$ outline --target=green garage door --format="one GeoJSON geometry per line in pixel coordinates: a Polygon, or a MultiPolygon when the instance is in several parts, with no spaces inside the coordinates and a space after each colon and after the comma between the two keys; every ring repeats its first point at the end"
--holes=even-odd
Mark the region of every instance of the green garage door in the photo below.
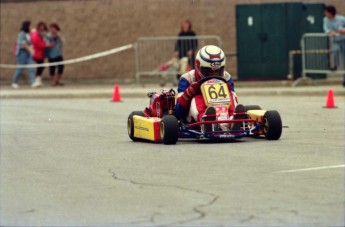
{"type": "MultiPolygon", "coordinates": [[[[287,6],[287,30],[289,35],[288,42],[288,50],[301,50],[301,38],[304,33],[323,33],[323,23],[324,11],[323,13],[324,4],[318,3],[308,3],[304,4],[300,3],[288,3],[287,6]]],[[[294,55],[294,79],[296,79],[302,75],[302,62],[301,55],[294,55]]],[[[314,78],[325,78],[325,75],[319,74],[315,75],[307,75],[314,78]]],[[[322,60],[328,64],[329,60],[327,55],[322,55],[322,60]]]]}
{"type": "Polygon", "coordinates": [[[261,43],[264,38],[261,32],[261,5],[237,5],[236,13],[237,21],[237,40],[237,44],[238,62],[239,66],[238,67],[239,75],[247,77],[251,75],[258,77],[263,77],[262,62],[262,45],[261,43]]]}
{"type": "MultiPolygon", "coordinates": [[[[300,40],[303,33],[308,32],[322,32],[323,4],[283,3],[277,4],[244,4],[236,6],[237,43],[238,63],[238,75],[239,79],[285,79],[288,74],[288,52],[291,50],[296,50],[300,49],[300,40]]],[[[296,68],[295,74],[300,74],[301,69],[300,58],[298,62],[295,62],[296,68]]]]}
{"type": "Polygon", "coordinates": [[[288,52],[286,43],[287,43],[286,23],[286,19],[285,12],[286,11],[285,4],[267,4],[262,6],[262,15],[261,19],[262,25],[262,32],[266,39],[262,40],[262,47],[263,45],[262,54],[263,73],[262,77],[263,79],[268,78],[276,78],[279,76],[284,76],[286,77],[288,69],[288,56],[286,53],[288,52]]]}

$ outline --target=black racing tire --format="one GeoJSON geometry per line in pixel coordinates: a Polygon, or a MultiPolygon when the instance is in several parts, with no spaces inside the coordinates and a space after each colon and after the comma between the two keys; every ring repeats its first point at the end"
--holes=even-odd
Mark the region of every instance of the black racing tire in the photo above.
{"type": "Polygon", "coordinates": [[[160,125],[160,136],[163,143],[167,145],[172,144],[176,144],[178,139],[179,125],[178,121],[175,116],[171,115],[165,115],[162,119],[160,125]]]}
{"type": "Polygon", "coordinates": [[[264,124],[263,126],[264,132],[266,139],[271,140],[277,140],[281,137],[282,131],[282,121],[280,115],[277,111],[273,110],[269,110],[271,111],[267,111],[264,115],[264,124]]]}
{"type": "Polygon", "coordinates": [[[245,112],[249,111],[250,110],[261,110],[261,107],[257,105],[246,105],[245,107],[244,105],[245,112]]]}
{"type": "Polygon", "coordinates": [[[144,115],[143,111],[133,111],[128,117],[127,126],[128,134],[131,140],[134,141],[138,141],[141,139],[134,137],[134,125],[133,116],[136,115],[140,116],[144,116],[144,115]]]}

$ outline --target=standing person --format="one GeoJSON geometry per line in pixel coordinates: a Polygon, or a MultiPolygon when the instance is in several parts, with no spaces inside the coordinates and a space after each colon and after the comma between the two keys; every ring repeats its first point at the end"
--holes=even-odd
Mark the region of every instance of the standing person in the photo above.
{"type": "MultiPolygon", "coordinates": [[[[57,23],[51,23],[49,27],[51,35],[47,38],[50,43],[55,43],[55,45],[49,48],[48,49],[47,56],[48,54],[48,59],[50,63],[63,61],[62,51],[63,39],[59,34],[60,28],[57,23]]],[[[62,86],[65,84],[61,83],[61,80],[64,68],[64,65],[57,65],[59,66],[50,66],[49,69],[50,75],[50,79],[53,87],[54,86],[62,86]],[[57,67],[57,74],[58,72],[57,78],[55,78],[55,74],[56,68],[57,67]]]]}
{"type": "MultiPolygon", "coordinates": [[[[329,5],[329,6],[325,6],[325,16],[323,20],[323,28],[325,33],[326,33],[333,38],[333,46],[335,57],[335,63],[338,67],[342,56],[344,71],[345,69],[345,17],[340,15],[337,15],[335,6],[329,5]]],[[[345,88],[345,73],[343,76],[343,85],[345,88]]]]}
{"type": "MultiPolygon", "coordinates": [[[[46,39],[46,34],[48,30],[46,23],[41,21],[42,22],[39,22],[36,28],[36,30],[31,31],[31,41],[33,45],[34,49],[34,53],[33,58],[37,64],[41,64],[43,63],[46,56],[45,55],[45,49],[54,45],[54,43],[48,44],[45,39],[46,39]]],[[[44,68],[45,67],[38,67],[36,71],[36,79],[34,83],[35,87],[39,87],[43,85],[42,80],[42,75],[44,68]]]]}
{"type": "MultiPolygon", "coordinates": [[[[198,43],[197,39],[178,39],[175,46],[175,56],[179,58],[180,60],[185,57],[187,57],[189,66],[194,69],[195,63],[195,54],[197,50],[198,44],[198,43]]],[[[188,20],[184,20],[181,24],[181,30],[179,34],[177,35],[180,37],[187,37],[196,36],[196,34],[192,29],[192,23],[188,20]]],[[[185,69],[187,68],[185,67],[181,67],[180,71],[189,71],[185,69]]],[[[178,78],[179,80],[179,75],[178,78]]]]}
{"type": "MultiPolygon", "coordinates": [[[[30,39],[30,26],[31,22],[29,21],[24,21],[21,26],[20,32],[19,33],[17,37],[15,53],[17,58],[17,64],[23,65],[28,64],[34,64],[32,57],[33,52],[33,48],[30,39]]],[[[15,90],[19,88],[18,81],[21,74],[23,70],[23,68],[18,67],[15,72],[13,77],[12,86],[15,90]]],[[[35,80],[35,76],[34,69],[32,68],[28,68],[29,78],[30,78],[30,82],[34,88],[33,84],[35,80]]]]}

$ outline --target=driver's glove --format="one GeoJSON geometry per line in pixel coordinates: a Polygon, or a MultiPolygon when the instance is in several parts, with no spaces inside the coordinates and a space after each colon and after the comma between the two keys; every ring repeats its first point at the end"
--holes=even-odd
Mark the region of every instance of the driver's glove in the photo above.
{"type": "Polygon", "coordinates": [[[177,100],[177,101],[182,107],[187,108],[189,107],[192,99],[196,94],[200,93],[200,84],[196,82],[191,83],[189,86],[184,92],[177,100]]]}

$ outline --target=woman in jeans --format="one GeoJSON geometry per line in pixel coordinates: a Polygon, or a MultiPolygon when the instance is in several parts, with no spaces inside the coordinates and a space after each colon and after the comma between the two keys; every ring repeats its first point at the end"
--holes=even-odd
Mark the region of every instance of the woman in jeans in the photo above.
{"type": "MultiPolygon", "coordinates": [[[[23,65],[28,64],[34,64],[34,62],[32,58],[33,50],[30,39],[30,26],[31,22],[29,21],[24,21],[22,24],[20,31],[17,38],[15,53],[17,58],[17,64],[23,65]]],[[[13,75],[12,87],[15,89],[19,88],[18,81],[21,74],[23,70],[23,68],[18,67],[15,72],[14,77],[13,75]]],[[[30,78],[30,82],[34,88],[33,84],[35,80],[35,76],[34,69],[32,68],[28,68],[29,78],[30,78]]]]}
{"type": "MultiPolygon", "coordinates": [[[[48,59],[50,63],[63,61],[62,50],[63,40],[60,36],[59,34],[60,28],[57,23],[53,23],[49,25],[51,36],[48,37],[49,42],[54,43],[55,43],[55,45],[49,48],[47,53],[48,57],[48,59]]],[[[63,86],[63,83],[61,83],[61,80],[64,68],[64,65],[59,65],[57,66],[51,66],[49,67],[50,75],[50,79],[53,87],[54,86],[63,86]],[[57,67],[57,78],[55,78],[55,73],[57,67]]]]}

